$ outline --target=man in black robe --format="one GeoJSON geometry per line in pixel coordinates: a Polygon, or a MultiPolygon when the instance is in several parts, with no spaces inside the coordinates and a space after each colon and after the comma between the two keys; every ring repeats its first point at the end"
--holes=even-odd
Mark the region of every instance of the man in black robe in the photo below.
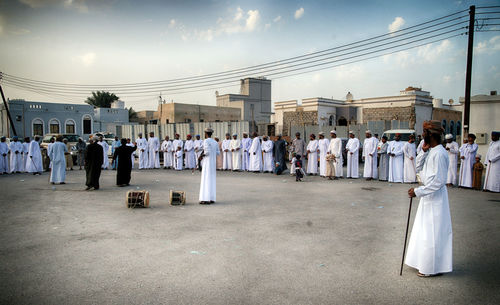
{"type": "Polygon", "coordinates": [[[274,171],[276,175],[280,175],[283,171],[287,169],[285,158],[286,150],[286,141],[282,139],[282,135],[280,134],[279,134],[277,139],[274,144],[273,149],[273,156],[276,164],[275,165],[275,169],[274,171]]]}
{"type": "Polygon", "coordinates": [[[85,156],[85,165],[84,165],[86,173],[86,187],[87,185],[86,191],[91,189],[98,190],[99,188],[99,180],[101,172],[101,168],[104,160],[103,157],[103,150],[102,146],[98,144],[92,138],[89,141],[90,144],[86,147],[85,156]]]}
{"type": "Polygon", "coordinates": [[[116,184],[121,187],[129,185],[131,179],[132,161],[131,156],[133,152],[137,149],[136,145],[132,147],[127,145],[127,139],[121,139],[121,146],[116,148],[113,157],[113,161],[117,160],[117,175],[116,184]]]}

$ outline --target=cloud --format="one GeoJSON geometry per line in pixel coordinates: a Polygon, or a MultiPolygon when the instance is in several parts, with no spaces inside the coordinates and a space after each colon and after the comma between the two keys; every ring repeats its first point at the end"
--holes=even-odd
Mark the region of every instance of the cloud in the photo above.
{"type": "Polygon", "coordinates": [[[474,48],[474,52],[478,54],[486,54],[490,55],[495,52],[500,51],[500,35],[497,35],[486,41],[479,42],[474,48]]]}
{"type": "Polygon", "coordinates": [[[207,29],[209,30],[195,31],[196,36],[201,40],[210,41],[212,41],[214,37],[214,34],[212,29],[207,29]]]}
{"type": "Polygon", "coordinates": [[[396,17],[392,23],[388,25],[389,32],[394,32],[402,28],[402,27],[405,23],[405,20],[401,17],[396,17]]]}
{"type": "Polygon", "coordinates": [[[260,19],[260,15],[258,10],[250,10],[247,12],[248,18],[246,19],[246,23],[245,30],[250,32],[254,30],[255,30],[256,27],[260,19]]]}
{"type": "Polygon", "coordinates": [[[270,28],[271,26],[270,22],[269,24],[268,22],[266,25],[265,23],[264,29],[266,30],[270,28]]]}
{"type": "Polygon", "coordinates": [[[79,56],[80,60],[82,61],[83,65],[87,67],[91,66],[95,62],[96,56],[97,55],[93,52],[90,52],[83,55],[79,56]]]}
{"type": "Polygon", "coordinates": [[[304,8],[302,7],[300,8],[295,11],[294,18],[298,20],[299,19],[303,16],[304,12],[304,8]]]}
{"type": "Polygon", "coordinates": [[[278,16],[277,17],[273,19],[273,23],[274,22],[276,23],[280,21],[282,17],[280,15],[278,16]]]}
{"type": "Polygon", "coordinates": [[[15,35],[26,35],[31,33],[32,32],[28,29],[22,28],[15,28],[17,29],[10,30],[9,33],[15,35]]]}
{"type": "Polygon", "coordinates": [[[176,21],[175,19],[171,19],[169,23],[169,27],[168,25],[169,28],[174,28],[176,25],[176,21]]]}
{"type": "Polygon", "coordinates": [[[243,17],[243,13],[244,13],[242,9],[240,8],[242,7],[238,7],[237,10],[237,11],[234,17],[234,21],[236,21],[236,22],[242,19],[243,17]]]}
{"type": "Polygon", "coordinates": [[[452,46],[450,40],[445,40],[440,43],[437,46],[433,47],[432,44],[428,44],[424,46],[418,48],[417,55],[418,56],[425,61],[431,63],[435,62],[443,53],[445,53],[450,50],[452,46]]]}
{"type": "Polygon", "coordinates": [[[64,7],[72,9],[75,9],[82,13],[88,13],[88,9],[89,10],[85,0],[65,0],[64,3],[64,7]]]}

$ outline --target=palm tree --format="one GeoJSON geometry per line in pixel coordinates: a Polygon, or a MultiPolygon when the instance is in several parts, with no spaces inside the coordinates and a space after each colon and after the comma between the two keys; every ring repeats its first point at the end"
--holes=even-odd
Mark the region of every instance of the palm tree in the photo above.
{"type": "Polygon", "coordinates": [[[129,116],[129,121],[135,121],[133,120],[137,119],[137,114],[133,109],[131,106],[128,110],[129,116]]]}
{"type": "Polygon", "coordinates": [[[87,98],[85,102],[89,104],[99,108],[110,108],[112,103],[120,99],[113,93],[102,91],[95,91],[97,92],[92,92],[92,96],[87,98]]]}

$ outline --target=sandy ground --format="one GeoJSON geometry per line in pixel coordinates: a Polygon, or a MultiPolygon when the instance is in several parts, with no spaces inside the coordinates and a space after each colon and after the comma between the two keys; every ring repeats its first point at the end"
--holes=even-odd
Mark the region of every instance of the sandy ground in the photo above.
{"type": "MultiPolygon", "coordinates": [[[[84,171],[68,172],[66,185],[49,186],[46,172],[43,177],[21,174],[0,177],[1,197],[0,223],[1,259],[0,303],[5,304],[495,304],[500,297],[500,195],[454,188],[449,191],[454,237],[454,272],[439,277],[423,279],[416,276],[416,270],[406,267],[401,277],[399,272],[409,200],[406,193],[409,186],[375,181],[353,180],[328,181],[319,177],[307,177],[305,182],[296,183],[294,177],[263,174],[217,172],[217,204],[207,206],[198,204],[200,172],[160,170],[133,171],[131,187],[119,188],[114,186],[115,171],[105,171],[101,178],[101,191],[84,191],[84,171]],[[125,207],[125,192],[137,189],[149,190],[151,197],[151,208],[131,210],[125,207]],[[168,206],[168,190],[185,190],[188,200],[185,206],[168,206]]],[[[416,213],[417,201],[412,214],[416,213]]]]}

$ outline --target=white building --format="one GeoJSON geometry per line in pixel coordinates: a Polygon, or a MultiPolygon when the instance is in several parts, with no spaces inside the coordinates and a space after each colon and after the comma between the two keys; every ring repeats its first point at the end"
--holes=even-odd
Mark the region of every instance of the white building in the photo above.
{"type": "MultiPolygon", "coordinates": [[[[478,152],[485,157],[491,138],[491,131],[500,131],[500,97],[497,93],[497,91],[491,91],[489,95],[479,95],[471,96],[470,108],[469,133],[475,134],[477,138],[476,141],[479,147],[478,152]]],[[[460,105],[454,107],[463,112],[464,98],[460,96],[460,105]]]]}

